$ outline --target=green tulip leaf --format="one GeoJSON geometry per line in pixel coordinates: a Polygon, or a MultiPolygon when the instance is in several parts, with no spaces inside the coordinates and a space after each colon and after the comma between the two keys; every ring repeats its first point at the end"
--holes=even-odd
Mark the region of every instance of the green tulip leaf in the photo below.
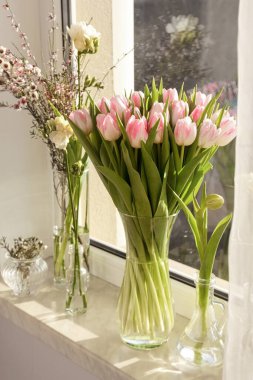
{"type": "Polygon", "coordinates": [[[138,216],[146,216],[150,217],[152,216],[152,212],[149,200],[144,187],[141,180],[139,173],[133,168],[129,154],[124,142],[122,140],[121,144],[124,160],[127,168],[131,186],[132,191],[134,200],[135,208],[138,216]]]}
{"type": "Polygon", "coordinates": [[[158,169],[152,158],[146,149],[146,147],[144,143],[142,141],[141,148],[142,155],[144,167],[147,180],[147,185],[149,193],[149,196],[152,208],[153,214],[154,215],[156,211],[161,192],[162,184],[162,183],[158,169]]]}
{"type": "Polygon", "coordinates": [[[149,153],[149,154],[151,153],[154,142],[156,135],[157,129],[160,121],[159,118],[151,129],[149,133],[149,135],[145,145],[146,145],[146,149],[149,153]]]}
{"type": "Polygon", "coordinates": [[[231,221],[232,217],[232,214],[229,214],[223,218],[218,224],[212,234],[207,245],[205,254],[204,259],[201,266],[200,273],[201,276],[206,276],[202,278],[209,278],[211,275],[213,268],[214,261],[217,249],[220,241],[226,229],[231,221]]]}
{"type": "Polygon", "coordinates": [[[196,168],[207,159],[209,159],[210,153],[212,149],[212,148],[208,149],[207,149],[200,153],[184,166],[179,173],[178,176],[176,188],[176,192],[181,196],[183,193],[196,168]]]}
{"type": "Polygon", "coordinates": [[[107,167],[102,166],[98,166],[97,168],[100,173],[109,181],[113,184],[117,191],[118,191],[119,197],[121,197],[125,205],[127,213],[131,214],[132,212],[132,194],[131,189],[127,182],[112,170],[107,167]]]}

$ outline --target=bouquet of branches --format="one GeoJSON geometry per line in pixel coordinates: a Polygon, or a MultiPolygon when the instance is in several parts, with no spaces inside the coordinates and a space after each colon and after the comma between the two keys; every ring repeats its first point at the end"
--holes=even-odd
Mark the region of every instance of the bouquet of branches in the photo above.
{"type": "MultiPolygon", "coordinates": [[[[72,25],[68,30],[69,37],[65,36],[63,49],[59,51],[56,46],[56,34],[60,30],[56,19],[54,1],[52,1],[52,12],[48,15],[49,27],[49,53],[48,72],[43,72],[37,64],[36,59],[31,50],[27,35],[23,32],[12,11],[9,2],[5,1],[4,7],[13,27],[19,35],[21,43],[21,49],[16,48],[16,52],[0,45],[0,90],[12,93],[16,99],[15,104],[0,103],[2,107],[8,106],[16,110],[24,110],[29,112],[33,118],[30,132],[33,137],[41,139],[48,147],[51,159],[52,168],[57,175],[54,175],[54,188],[57,202],[61,209],[62,220],[61,227],[64,231],[60,245],[55,238],[55,275],[56,279],[64,269],[64,256],[70,235],[77,235],[78,223],[80,190],[82,186],[83,174],[87,167],[88,158],[82,147],[81,143],[77,140],[68,122],[61,116],[55,116],[54,107],[58,110],[61,115],[70,115],[72,111],[84,107],[89,98],[91,89],[99,90],[103,87],[102,82],[90,76],[85,73],[85,59],[91,54],[96,54],[99,45],[100,35],[92,25],[82,22],[72,25]]],[[[83,225],[84,229],[88,232],[87,199],[86,201],[83,225]]],[[[76,115],[80,120],[86,115],[80,110],[76,115]]],[[[84,253],[86,263],[88,267],[87,256],[88,252],[85,248],[84,253]]]]}

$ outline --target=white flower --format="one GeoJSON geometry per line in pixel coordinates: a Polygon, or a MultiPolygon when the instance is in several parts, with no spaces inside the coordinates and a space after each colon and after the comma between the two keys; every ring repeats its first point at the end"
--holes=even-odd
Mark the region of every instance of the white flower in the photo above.
{"type": "Polygon", "coordinates": [[[9,62],[8,61],[4,61],[2,64],[2,67],[4,71],[9,71],[11,67],[9,62]]]}
{"type": "Polygon", "coordinates": [[[68,33],[71,38],[73,41],[76,48],[79,52],[88,53],[95,53],[97,50],[99,42],[100,34],[93,26],[82,21],[75,24],[72,24],[70,28],[67,28],[68,33]]]}
{"type": "Polygon", "coordinates": [[[33,73],[39,77],[41,76],[41,69],[38,67],[34,67],[33,69],[33,73]]]}
{"type": "Polygon", "coordinates": [[[66,149],[67,146],[69,142],[69,138],[73,135],[73,131],[69,124],[67,120],[65,120],[63,116],[59,116],[61,117],[56,117],[53,121],[53,125],[55,126],[56,130],[51,132],[49,135],[50,140],[54,143],[57,149],[66,149]]]}
{"type": "Polygon", "coordinates": [[[30,94],[31,99],[36,100],[40,99],[39,98],[39,95],[37,91],[32,91],[30,94]]]}
{"type": "Polygon", "coordinates": [[[29,63],[26,63],[25,65],[25,69],[29,71],[32,71],[33,69],[33,65],[29,63]]]}
{"type": "Polygon", "coordinates": [[[177,33],[186,32],[190,32],[195,30],[197,25],[198,25],[199,19],[190,15],[184,16],[186,15],[180,15],[176,17],[172,15],[171,23],[166,24],[166,32],[170,34],[177,33]]]}
{"type": "Polygon", "coordinates": [[[0,56],[4,56],[6,52],[6,48],[4,46],[0,46],[0,56]]]}

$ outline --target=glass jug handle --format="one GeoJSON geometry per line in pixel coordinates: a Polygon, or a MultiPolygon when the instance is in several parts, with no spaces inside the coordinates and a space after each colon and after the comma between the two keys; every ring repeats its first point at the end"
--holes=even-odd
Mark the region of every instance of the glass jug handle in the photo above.
{"type": "MultiPolygon", "coordinates": [[[[219,317],[217,319],[217,325],[220,336],[223,337],[224,335],[224,330],[226,322],[226,320],[225,307],[223,303],[218,301],[213,301],[214,306],[218,307],[220,309],[219,313],[219,317]]],[[[217,310],[215,310],[215,314],[217,315],[217,310]]]]}

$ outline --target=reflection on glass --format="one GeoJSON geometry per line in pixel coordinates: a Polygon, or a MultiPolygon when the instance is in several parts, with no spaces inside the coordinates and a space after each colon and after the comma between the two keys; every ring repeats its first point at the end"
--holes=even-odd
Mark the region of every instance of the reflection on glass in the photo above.
{"type": "MultiPolygon", "coordinates": [[[[152,0],[134,0],[135,52],[135,90],[141,90],[146,83],[151,83],[153,77],[158,81],[162,76],[165,87],[180,87],[183,81],[187,92],[191,90],[196,83],[200,91],[216,94],[223,88],[223,92],[220,100],[220,104],[228,104],[231,112],[236,116],[237,94],[237,25],[239,0],[216,0],[214,5],[213,0],[152,0]]],[[[216,225],[218,220],[224,215],[233,210],[233,189],[235,144],[233,143],[216,153],[214,169],[208,174],[207,183],[209,193],[214,192],[221,194],[225,199],[225,206],[221,209],[220,214],[216,212],[213,218],[210,211],[210,228],[216,225]]],[[[183,215],[176,222],[171,243],[170,257],[185,264],[198,268],[198,257],[195,252],[193,238],[183,215]]],[[[214,269],[214,274],[227,280],[228,276],[227,259],[229,230],[221,242],[214,269]]]]}

